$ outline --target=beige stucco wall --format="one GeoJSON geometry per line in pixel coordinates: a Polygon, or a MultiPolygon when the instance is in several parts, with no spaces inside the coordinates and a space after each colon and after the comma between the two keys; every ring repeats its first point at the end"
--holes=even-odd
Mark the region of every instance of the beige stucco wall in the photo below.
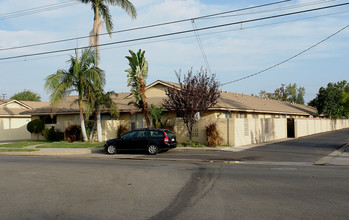
{"type": "Polygon", "coordinates": [[[29,108],[22,106],[24,105],[21,105],[15,102],[13,102],[5,104],[4,108],[5,107],[11,109],[21,109],[26,110],[29,108]]]}
{"type": "Polygon", "coordinates": [[[234,139],[232,146],[239,146],[251,144],[262,143],[282,139],[287,137],[287,122],[285,118],[262,118],[258,119],[248,118],[242,119],[238,118],[233,122],[235,127],[235,131],[233,135],[234,139]]]}
{"type": "Polygon", "coordinates": [[[156,85],[147,89],[146,92],[146,97],[166,97],[166,91],[168,88],[163,85],[159,84],[156,85]]]}
{"type": "MultiPolygon", "coordinates": [[[[119,121],[121,120],[102,120],[102,140],[104,141],[116,137],[118,128],[121,123],[125,125],[125,126],[129,128],[129,116],[125,114],[120,114],[120,117],[124,119],[125,120],[119,121]]],[[[49,128],[54,127],[60,131],[64,132],[66,128],[70,126],[71,125],[79,125],[80,127],[80,122],[79,115],[58,115],[57,118],[57,123],[55,124],[47,124],[46,123],[45,128],[49,128]]],[[[32,134],[31,138],[36,140],[39,139],[39,140],[43,140],[44,138],[41,134],[37,135],[38,134],[32,134]]],[[[33,115],[32,120],[37,119],[39,119],[39,116],[34,116],[33,115]]],[[[96,134],[95,132],[94,140],[96,140],[96,134]]]]}
{"type": "Polygon", "coordinates": [[[23,140],[27,140],[31,139],[31,134],[27,131],[26,126],[27,128],[27,124],[30,120],[31,119],[28,117],[22,118],[14,117],[3,117],[5,118],[0,118],[0,141],[12,141],[23,140]]]}
{"type": "MultiPolygon", "coordinates": [[[[217,123],[218,130],[222,138],[222,145],[239,146],[266,142],[283,139],[287,137],[287,118],[253,118],[249,117],[245,118],[214,118],[215,114],[209,114],[204,116],[194,125],[193,132],[193,140],[202,144],[207,144],[205,129],[206,125],[212,122],[217,123]]],[[[317,133],[341,129],[349,127],[349,119],[343,119],[335,120],[327,119],[295,118],[295,137],[300,137],[317,133]]],[[[130,116],[126,113],[122,113],[120,116],[120,120],[102,120],[103,140],[108,140],[117,136],[117,130],[121,124],[125,125],[129,130],[130,126],[130,116]]],[[[175,113],[170,113],[165,116],[163,120],[167,118],[173,118],[167,122],[174,126],[178,142],[181,143],[188,141],[189,139],[186,127],[181,118],[175,118],[175,113]]],[[[57,118],[57,124],[53,125],[45,125],[46,128],[53,126],[57,129],[64,131],[67,126],[75,124],[79,125],[80,123],[78,115],[59,115],[57,118]]],[[[0,126],[5,123],[7,122],[0,121],[0,126]]],[[[36,139],[37,135],[32,138],[36,139]]],[[[32,117],[34,119],[40,117],[32,117]]],[[[145,122],[143,124],[145,127],[145,122]]]]}
{"type": "MultiPolygon", "coordinates": [[[[250,118],[231,118],[227,119],[200,119],[199,122],[195,123],[193,130],[193,135],[192,140],[206,145],[207,141],[205,131],[206,125],[214,121],[217,125],[218,130],[222,138],[222,144],[225,145],[235,146],[239,146],[258,143],[268,142],[269,141],[283,139],[287,137],[287,119],[283,118],[268,118],[266,119],[262,118],[258,119],[250,118]]],[[[177,137],[178,142],[182,143],[189,140],[187,130],[185,125],[181,119],[176,119],[175,124],[175,130],[177,137]]]]}
{"type": "Polygon", "coordinates": [[[300,137],[314,134],[319,133],[330,131],[341,130],[339,129],[349,128],[349,120],[347,119],[330,119],[310,118],[299,118],[295,119],[295,137],[300,137]]]}

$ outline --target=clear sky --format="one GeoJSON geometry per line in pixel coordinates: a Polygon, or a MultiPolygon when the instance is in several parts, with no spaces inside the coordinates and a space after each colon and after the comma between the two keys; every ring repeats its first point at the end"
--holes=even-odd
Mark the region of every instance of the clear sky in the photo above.
{"type": "MultiPolygon", "coordinates": [[[[1,50],[5,48],[85,36],[92,30],[93,13],[89,5],[72,3],[67,0],[33,0],[29,1],[7,0],[0,0],[0,95],[7,94],[7,99],[18,92],[28,89],[40,94],[43,101],[48,101],[49,96],[44,89],[45,77],[59,70],[68,68],[67,60],[74,52],[68,52],[15,59],[1,60],[1,58],[71,48],[88,45],[87,39],[83,39],[54,44],[10,50],[1,50]],[[69,2],[70,6],[48,10],[38,7],[69,2]],[[34,8],[41,13],[27,13],[34,8]],[[22,9],[26,15],[17,16],[22,9]]],[[[198,32],[211,71],[216,74],[220,82],[224,83],[253,74],[289,58],[316,44],[349,24],[349,5],[340,7],[283,17],[205,30],[198,32]]],[[[348,80],[349,28],[343,31],[303,54],[275,68],[244,80],[222,86],[220,90],[248,94],[257,94],[262,90],[270,92],[284,84],[295,83],[306,88],[305,101],[315,98],[319,88],[333,82],[348,80]]],[[[195,73],[202,67],[207,68],[194,32],[189,33],[147,40],[115,44],[101,48],[101,68],[106,71],[107,82],[105,91],[128,92],[127,81],[127,73],[128,63],[125,56],[129,55],[128,50],[145,50],[149,68],[147,83],[151,83],[159,79],[176,82],[175,71],[185,73],[192,67],[195,73]]],[[[114,31],[191,18],[275,2],[279,0],[246,0],[242,1],[220,0],[132,0],[137,9],[138,16],[136,20],[130,19],[125,12],[116,7],[110,7],[115,26],[114,31]]],[[[227,14],[218,17],[194,20],[197,29],[282,14],[349,2],[348,1],[332,0],[292,0],[280,4],[227,14]]],[[[191,21],[158,27],[113,34],[111,39],[108,35],[100,37],[101,44],[189,30],[193,30],[193,25],[191,21]]]]}

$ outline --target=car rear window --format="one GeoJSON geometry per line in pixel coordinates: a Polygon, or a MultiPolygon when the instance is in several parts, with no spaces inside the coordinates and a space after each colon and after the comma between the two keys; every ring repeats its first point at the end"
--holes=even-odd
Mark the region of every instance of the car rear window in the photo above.
{"type": "Polygon", "coordinates": [[[168,137],[171,138],[175,136],[173,132],[169,130],[167,130],[165,131],[168,137]]]}
{"type": "Polygon", "coordinates": [[[148,131],[150,132],[150,136],[153,137],[164,137],[164,133],[162,131],[158,131],[154,130],[155,131],[148,131]]]}

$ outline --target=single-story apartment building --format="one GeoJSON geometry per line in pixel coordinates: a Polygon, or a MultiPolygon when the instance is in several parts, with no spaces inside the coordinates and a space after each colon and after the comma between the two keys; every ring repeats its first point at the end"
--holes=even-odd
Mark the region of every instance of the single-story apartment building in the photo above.
{"type": "MultiPolygon", "coordinates": [[[[319,129],[315,132],[321,132],[334,129],[329,121],[325,123],[321,122],[321,130],[313,122],[309,122],[314,125],[308,126],[308,122],[301,126],[307,126],[306,130],[302,127],[297,127],[297,121],[303,120],[320,121],[316,108],[304,105],[290,103],[276,100],[270,100],[258,97],[222,91],[221,92],[217,104],[211,108],[196,124],[194,128],[193,140],[201,143],[206,144],[205,127],[209,122],[216,122],[222,137],[222,143],[233,146],[263,142],[290,137],[295,137],[312,134],[314,129],[319,129]]],[[[134,112],[134,106],[127,104],[134,99],[132,93],[119,93],[113,99],[117,104],[119,112],[119,118],[114,118],[107,112],[102,112],[102,119],[103,139],[105,140],[116,137],[118,127],[122,124],[130,129],[141,128],[145,126],[143,114],[138,111],[134,112]]],[[[79,125],[79,109],[76,101],[78,96],[70,96],[61,101],[53,111],[49,105],[23,112],[22,114],[31,115],[32,120],[40,118],[45,121],[46,127],[53,126],[62,131],[70,125],[75,124],[79,125]]],[[[149,105],[153,104],[158,107],[162,106],[163,100],[167,98],[166,90],[170,88],[179,89],[178,84],[159,80],[146,86],[146,97],[149,105]]],[[[175,112],[164,109],[166,113],[165,117],[173,127],[179,142],[187,141],[188,137],[183,121],[177,116],[175,112]]],[[[335,124],[340,124],[339,128],[349,127],[348,120],[344,120],[335,124]]]]}
{"type": "Polygon", "coordinates": [[[27,131],[26,126],[27,128],[27,124],[31,119],[31,114],[20,114],[21,112],[33,109],[39,107],[47,106],[50,103],[44,102],[25,101],[21,101],[10,99],[2,99],[0,102],[0,142],[10,141],[27,140],[31,139],[31,134],[27,131]]]}

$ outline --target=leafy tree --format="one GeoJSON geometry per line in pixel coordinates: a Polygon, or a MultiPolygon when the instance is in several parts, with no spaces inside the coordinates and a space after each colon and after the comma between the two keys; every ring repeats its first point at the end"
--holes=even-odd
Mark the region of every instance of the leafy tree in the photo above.
{"type": "Polygon", "coordinates": [[[300,104],[304,104],[305,87],[299,87],[298,89],[296,83],[292,84],[290,83],[286,88],[285,92],[287,99],[286,97],[286,101],[288,101],[294,103],[300,104]]]}
{"type": "Polygon", "coordinates": [[[181,117],[182,117],[188,131],[189,137],[189,141],[192,141],[192,132],[195,121],[194,115],[198,112],[203,115],[208,109],[216,104],[219,97],[220,97],[220,93],[218,90],[219,86],[219,82],[215,79],[215,75],[207,76],[207,70],[202,69],[195,75],[192,74],[192,68],[186,76],[185,74],[182,81],[181,74],[176,72],[177,79],[178,77],[179,88],[171,88],[166,91],[168,99],[164,100],[163,106],[169,110],[173,110],[181,117]]]}
{"type": "Polygon", "coordinates": [[[76,50],[76,57],[71,56],[70,60],[66,62],[70,63],[70,66],[68,70],[59,70],[54,74],[49,75],[46,79],[45,88],[50,94],[50,101],[53,109],[64,98],[74,91],[78,93],[78,101],[80,116],[80,124],[84,141],[88,141],[88,137],[87,137],[84,119],[83,99],[86,94],[91,94],[87,91],[93,91],[94,88],[102,88],[105,83],[105,76],[104,71],[96,67],[96,59],[94,50],[90,48],[82,50],[81,58],[78,54],[78,50],[76,50]]]}
{"type": "Polygon", "coordinates": [[[305,87],[299,87],[298,89],[296,83],[292,84],[291,83],[285,87],[285,84],[282,84],[280,88],[276,88],[273,93],[268,93],[264,90],[260,90],[259,97],[260,97],[268,99],[273,99],[282,101],[286,101],[299,104],[304,104],[305,87]]]}
{"type": "Polygon", "coordinates": [[[10,98],[10,99],[14,99],[20,101],[41,101],[41,97],[40,95],[29,90],[24,90],[24,91],[17,93],[10,98]]]}
{"type": "Polygon", "coordinates": [[[162,118],[165,114],[165,112],[163,112],[163,107],[158,108],[153,104],[151,104],[151,106],[150,113],[153,118],[153,127],[158,128],[164,128],[168,119],[164,122],[161,120],[162,118]]]}
{"type": "Polygon", "coordinates": [[[349,112],[349,86],[346,86],[344,90],[343,98],[342,102],[345,110],[347,112],[349,112]]]}
{"type": "Polygon", "coordinates": [[[131,56],[126,56],[129,62],[130,68],[124,71],[130,73],[127,75],[128,79],[128,86],[131,87],[131,92],[136,100],[128,104],[132,104],[143,112],[146,122],[148,128],[150,128],[150,124],[149,109],[148,104],[146,101],[145,90],[146,84],[145,80],[148,75],[148,63],[144,55],[145,51],[142,52],[141,49],[136,53],[129,49],[131,56]]]}
{"type": "Polygon", "coordinates": [[[322,87],[320,88],[316,98],[312,100],[308,103],[309,105],[317,108],[319,114],[322,114],[327,117],[332,118],[342,118],[343,116],[348,117],[349,113],[349,110],[346,102],[347,98],[347,94],[349,90],[349,85],[346,80],[335,83],[329,83],[326,88],[322,87]]]}

